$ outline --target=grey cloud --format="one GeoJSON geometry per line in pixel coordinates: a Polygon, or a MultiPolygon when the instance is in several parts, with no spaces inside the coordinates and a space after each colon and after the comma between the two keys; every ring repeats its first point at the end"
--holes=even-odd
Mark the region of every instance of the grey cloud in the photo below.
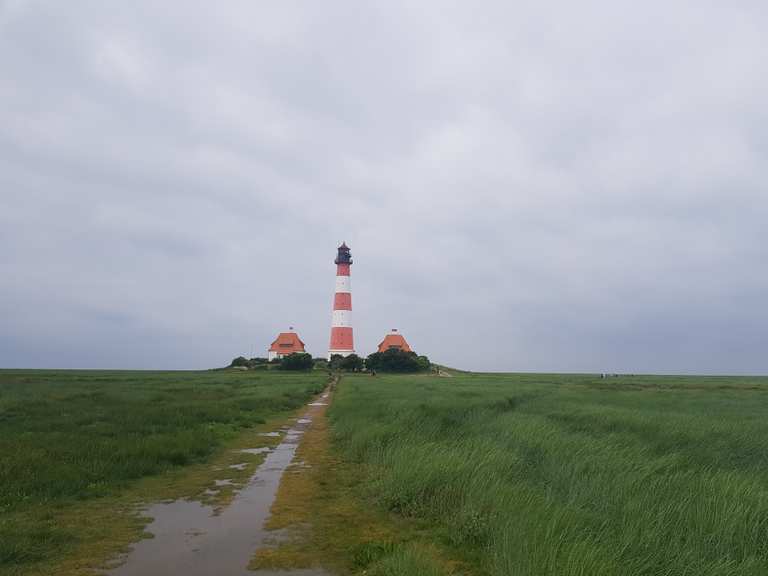
{"type": "Polygon", "coordinates": [[[352,246],[356,347],[368,354],[388,328],[400,327],[417,350],[447,364],[477,369],[729,372],[766,372],[768,258],[768,168],[766,164],[768,77],[765,73],[767,8],[760,1],[710,2],[489,2],[251,3],[125,3],[4,1],[0,10],[0,366],[198,368],[219,365],[236,354],[261,355],[277,331],[294,324],[314,354],[323,355],[328,339],[335,246],[344,239],[352,246]]]}

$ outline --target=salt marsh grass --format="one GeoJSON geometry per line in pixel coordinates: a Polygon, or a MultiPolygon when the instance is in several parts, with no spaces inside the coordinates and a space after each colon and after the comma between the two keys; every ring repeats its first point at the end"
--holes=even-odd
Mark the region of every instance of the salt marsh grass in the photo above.
{"type": "Polygon", "coordinates": [[[64,555],[84,538],[78,523],[87,524],[88,516],[63,526],[59,514],[102,498],[106,503],[137,480],[203,461],[241,432],[278,414],[297,408],[323,389],[326,377],[320,374],[293,374],[277,372],[127,372],[77,371],[0,371],[0,574],[24,574],[40,562],[49,562],[64,555]]]}
{"type": "MultiPolygon", "coordinates": [[[[330,412],[336,446],[347,460],[367,465],[367,492],[380,506],[401,515],[423,519],[433,526],[435,539],[459,551],[479,572],[498,576],[717,575],[754,576],[768,574],[768,378],[667,377],[632,376],[603,379],[586,375],[502,375],[458,374],[453,378],[410,376],[345,377],[330,412]]],[[[390,564],[407,566],[413,560],[392,558],[390,564]]]]}

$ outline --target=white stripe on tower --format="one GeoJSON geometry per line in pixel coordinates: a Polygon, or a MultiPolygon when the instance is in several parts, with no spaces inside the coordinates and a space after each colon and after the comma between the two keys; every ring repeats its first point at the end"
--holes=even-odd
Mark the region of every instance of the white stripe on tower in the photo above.
{"type": "Polygon", "coordinates": [[[351,293],[351,283],[349,275],[345,276],[338,276],[337,274],[336,281],[336,286],[335,293],[351,293]]]}
{"type": "Polygon", "coordinates": [[[351,314],[351,310],[334,310],[332,318],[332,327],[352,327],[351,314]]]}

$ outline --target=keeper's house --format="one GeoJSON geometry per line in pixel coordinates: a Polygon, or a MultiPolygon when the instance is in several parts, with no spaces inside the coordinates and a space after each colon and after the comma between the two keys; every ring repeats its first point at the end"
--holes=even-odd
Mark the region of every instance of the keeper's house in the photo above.
{"type": "Polygon", "coordinates": [[[280,359],[293,353],[305,353],[305,346],[291,326],[288,332],[280,333],[272,343],[268,351],[268,360],[280,359]]]}
{"type": "Polygon", "coordinates": [[[399,349],[405,352],[411,352],[412,350],[403,336],[398,333],[397,329],[393,329],[390,333],[386,335],[383,341],[378,345],[378,352],[384,352],[391,348],[399,349]]]}

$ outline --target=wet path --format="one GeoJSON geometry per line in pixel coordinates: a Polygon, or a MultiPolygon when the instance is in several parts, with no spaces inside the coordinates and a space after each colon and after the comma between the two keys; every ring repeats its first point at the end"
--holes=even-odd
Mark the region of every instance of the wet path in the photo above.
{"type": "MultiPolygon", "coordinates": [[[[255,551],[275,535],[264,531],[264,524],[268,517],[283,473],[292,462],[302,434],[311,424],[312,418],[325,404],[327,393],[319,400],[310,404],[305,413],[285,432],[280,444],[268,452],[265,459],[243,489],[236,494],[231,504],[220,510],[193,500],[180,500],[152,505],[145,513],[153,519],[146,529],[155,537],[136,542],[122,565],[108,572],[109,576],[165,576],[177,574],[187,576],[269,576],[272,572],[247,570],[247,566],[255,551]]],[[[281,576],[319,576],[327,574],[319,570],[280,571],[281,576]]]]}

